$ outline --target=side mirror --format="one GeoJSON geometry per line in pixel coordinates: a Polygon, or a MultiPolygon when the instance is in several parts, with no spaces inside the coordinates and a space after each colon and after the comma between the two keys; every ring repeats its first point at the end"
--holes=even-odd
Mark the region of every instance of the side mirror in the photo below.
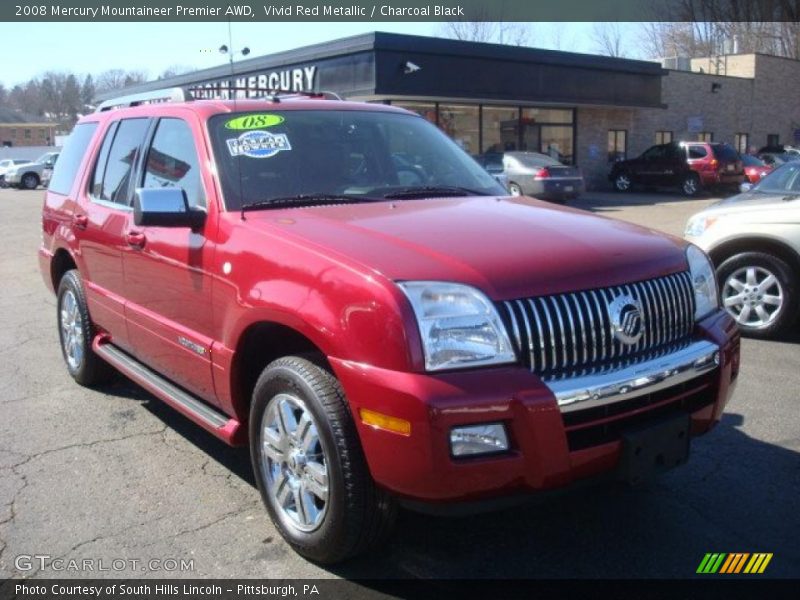
{"type": "Polygon", "coordinates": [[[739,189],[740,193],[746,193],[752,190],[753,186],[750,182],[744,182],[740,184],[739,189]]]}
{"type": "Polygon", "coordinates": [[[205,211],[190,207],[185,192],[182,188],[169,187],[171,188],[137,188],[134,198],[134,223],[139,226],[182,227],[195,228],[202,225],[206,216],[205,211]]]}

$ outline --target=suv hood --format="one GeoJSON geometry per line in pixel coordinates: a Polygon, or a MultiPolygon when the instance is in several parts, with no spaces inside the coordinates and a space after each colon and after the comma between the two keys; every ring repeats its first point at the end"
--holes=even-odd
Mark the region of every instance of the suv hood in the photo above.
{"type": "Polygon", "coordinates": [[[302,237],[304,245],[314,246],[343,262],[356,262],[393,280],[432,280],[460,282],[478,287],[495,300],[500,300],[624,284],[687,269],[683,240],[623,222],[527,198],[474,197],[399,201],[259,211],[248,214],[248,222],[254,227],[279,227],[284,235],[302,237]]]}

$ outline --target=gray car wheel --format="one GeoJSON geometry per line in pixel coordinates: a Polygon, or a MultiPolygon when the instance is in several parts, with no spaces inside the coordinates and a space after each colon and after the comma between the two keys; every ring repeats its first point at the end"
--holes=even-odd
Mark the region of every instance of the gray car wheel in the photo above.
{"type": "Polygon", "coordinates": [[[24,189],[31,190],[35,190],[39,185],[40,181],[38,176],[34,173],[26,173],[21,179],[21,185],[24,189]]]}
{"type": "Polygon", "coordinates": [[[756,252],[749,252],[736,255],[723,262],[717,271],[722,306],[736,321],[742,333],[752,337],[769,338],[786,329],[796,320],[797,295],[795,277],[792,268],[779,258],[769,254],[756,252]]]}
{"type": "Polygon", "coordinates": [[[522,196],[523,194],[521,187],[518,184],[514,183],[510,183],[508,187],[509,191],[512,196],[522,196]]]}

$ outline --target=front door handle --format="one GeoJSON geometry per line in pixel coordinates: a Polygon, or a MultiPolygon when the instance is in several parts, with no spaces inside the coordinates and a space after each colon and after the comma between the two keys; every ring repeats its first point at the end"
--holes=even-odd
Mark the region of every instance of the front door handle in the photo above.
{"type": "Polygon", "coordinates": [[[78,229],[84,230],[87,228],[89,220],[87,215],[83,214],[74,214],[73,217],[73,222],[74,226],[78,229]]]}
{"type": "Polygon", "coordinates": [[[126,235],[126,240],[129,246],[139,249],[144,247],[146,243],[146,237],[144,233],[137,231],[129,231],[126,235]]]}

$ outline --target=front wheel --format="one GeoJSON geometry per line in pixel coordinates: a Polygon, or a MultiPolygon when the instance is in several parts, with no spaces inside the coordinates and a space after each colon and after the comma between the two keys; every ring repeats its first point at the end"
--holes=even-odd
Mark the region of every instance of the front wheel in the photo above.
{"type": "Polygon", "coordinates": [[[614,187],[617,191],[622,192],[626,192],[631,191],[632,187],[632,183],[631,179],[629,175],[625,173],[618,173],[614,178],[614,187]]]}
{"type": "Polygon", "coordinates": [[[685,196],[690,197],[696,196],[700,190],[700,182],[698,177],[694,174],[690,174],[685,176],[681,184],[681,188],[685,196]]]}
{"type": "Polygon", "coordinates": [[[796,318],[796,309],[798,300],[795,276],[791,267],[779,258],[770,254],[755,252],[746,252],[731,257],[721,264],[717,271],[722,305],[736,321],[743,334],[759,338],[770,338],[792,325],[796,318]]]}
{"type": "Polygon", "coordinates": [[[250,416],[250,444],[254,473],[263,500],[274,524],[285,540],[300,554],[314,561],[325,564],[337,563],[378,544],[389,534],[397,512],[394,500],[376,487],[370,476],[347,401],[337,379],[328,371],[304,358],[284,357],[268,365],[259,378],[254,390],[250,416]]]}

